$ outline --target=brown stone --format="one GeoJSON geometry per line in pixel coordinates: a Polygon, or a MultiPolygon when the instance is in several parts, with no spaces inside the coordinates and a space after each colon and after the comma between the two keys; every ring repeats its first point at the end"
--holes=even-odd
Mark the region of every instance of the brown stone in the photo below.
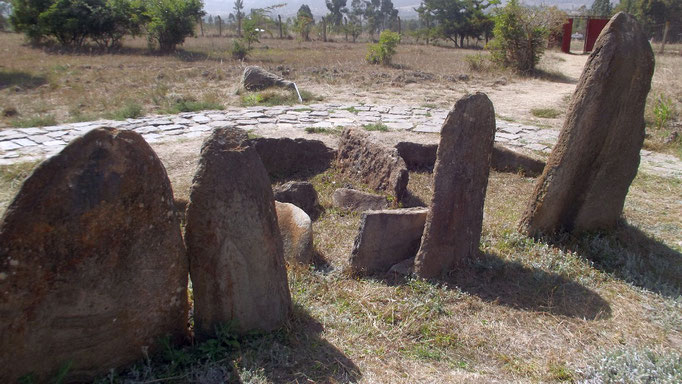
{"type": "Polygon", "coordinates": [[[644,109],[654,67],[654,58],[650,45],[636,20],[631,16],[621,12],[615,15],[602,31],[587,62],[569,107],[564,125],[542,175],[538,180],[520,224],[520,230],[525,233],[535,235],[543,233],[548,234],[560,231],[587,231],[613,228],[620,217],[628,189],[637,172],[645,132],[644,109]]]}
{"type": "MultiPolygon", "coordinates": [[[[545,166],[545,162],[522,153],[511,150],[499,144],[495,143],[493,149],[491,163],[491,168],[496,171],[501,172],[520,172],[528,176],[536,176],[542,173],[545,166]]],[[[409,170],[419,171],[422,170],[432,170],[435,163],[438,145],[434,144],[423,144],[411,142],[400,142],[395,146],[400,155],[404,160],[409,170]]]]}
{"type": "Polygon", "coordinates": [[[314,187],[310,182],[295,181],[291,181],[280,186],[273,190],[275,201],[290,203],[302,209],[313,220],[317,218],[322,211],[322,207],[320,206],[317,192],[314,187]]]}
{"type": "Polygon", "coordinates": [[[398,151],[399,154],[405,162],[407,167],[410,171],[432,170],[436,160],[437,144],[424,144],[412,142],[399,142],[395,147],[398,151]]]}
{"type": "Polygon", "coordinates": [[[294,83],[286,80],[257,66],[249,66],[244,69],[242,80],[242,87],[247,90],[256,91],[266,89],[272,87],[281,87],[294,89],[294,83]]]}
{"type": "Polygon", "coordinates": [[[202,146],[198,170],[194,178],[186,218],[186,243],[194,292],[195,326],[197,337],[203,339],[214,335],[215,326],[231,322],[239,333],[254,330],[271,331],[284,325],[291,310],[291,303],[284,260],[282,239],[280,234],[272,191],[266,171],[255,149],[248,142],[246,132],[236,128],[215,129],[202,146]]]}
{"type": "Polygon", "coordinates": [[[332,202],[333,206],[346,210],[353,211],[380,210],[388,208],[388,202],[385,196],[369,193],[347,188],[339,188],[332,194],[332,202]]]}
{"type": "Polygon", "coordinates": [[[312,222],[309,216],[300,208],[290,203],[283,203],[276,200],[276,207],[278,223],[283,241],[285,260],[298,262],[304,264],[310,264],[313,259],[313,237],[312,222]]]}
{"type": "Polygon", "coordinates": [[[511,150],[501,145],[495,144],[493,148],[491,163],[491,168],[496,171],[501,172],[519,172],[525,175],[534,177],[537,176],[543,172],[545,166],[545,162],[527,155],[511,150]]]}
{"type": "Polygon", "coordinates": [[[392,266],[406,259],[413,258],[419,247],[428,210],[424,208],[410,208],[404,209],[373,211],[367,211],[363,214],[360,229],[356,238],[350,259],[351,270],[355,273],[361,275],[378,274],[387,272],[392,266]]]}
{"type": "Polygon", "coordinates": [[[24,183],[6,212],[0,227],[0,383],[13,383],[21,376],[32,373],[36,382],[47,382],[70,360],[71,366],[66,381],[85,381],[143,357],[142,350],[148,346],[153,353],[161,336],[170,335],[175,342],[186,338],[188,314],[187,285],[188,265],[170,183],[162,164],[149,145],[137,133],[106,128],[93,130],[74,140],[58,154],[42,163],[24,183]]]}
{"type": "Polygon", "coordinates": [[[347,128],[341,135],[336,161],[337,167],[345,174],[351,177],[356,178],[375,190],[384,191],[392,195],[399,201],[404,197],[409,177],[407,167],[395,148],[388,147],[374,139],[367,132],[353,128],[347,128]]]}
{"type": "Polygon", "coordinates": [[[299,138],[294,139],[284,138],[256,138],[250,140],[251,144],[255,147],[269,175],[273,178],[277,179],[288,178],[299,175],[306,175],[319,173],[324,171],[329,168],[335,157],[335,151],[327,146],[322,142],[318,140],[310,140],[299,138]]]}
{"type": "Polygon", "coordinates": [[[483,209],[488,179],[495,129],[495,118],[493,105],[485,94],[477,93],[463,97],[457,102],[444,122],[434,170],[434,195],[429,209],[421,245],[415,260],[415,273],[424,278],[438,277],[477,255],[482,227],[483,209]]]}

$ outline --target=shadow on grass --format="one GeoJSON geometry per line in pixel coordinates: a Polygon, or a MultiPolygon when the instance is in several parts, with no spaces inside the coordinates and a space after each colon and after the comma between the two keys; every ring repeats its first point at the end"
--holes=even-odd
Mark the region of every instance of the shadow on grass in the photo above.
{"type": "Polygon", "coordinates": [[[271,382],[277,383],[292,382],[339,383],[348,383],[357,382],[362,376],[358,367],[341,351],[321,336],[324,330],[323,325],[315,319],[302,307],[294,305],[291,327],[282,341],[272,337],[265,337],[257,339],[245,344],[238,358],[240,366],[250,371],[259,371],[271,382]]]}
{"type": "Polygon", "coordinates": [[[682,292],[682,254],[650,236],[639,229],[625,222],[621,222],[615,230],[609,233],[586,234],[577,236],[568,236],[546,240],[555,246],[573,251],[593,262],[595,267],[604,272],[608,273],[633,285],[670,298],[677,298],[682,292]]]}
{"type": "Polygon", "coordinates": [[[536,69],[533,74],[533,77],[543,80],[560,83],[569,84],[577,84],[578,80],[570,77],[560,72],[556,71],[548,71],[540,69],[536,69]]]}
{"type": "MultiPolygon", "coordinates": [[[[537,268],[530,268],[520,263],[504,260],[495,254],[484,254],[468,266],[458,269],[439,281],[453,287],[457,287],[462,291],[477,296],[487,302],[503,305],[519,309],[592,320],[605,319],[611,317],[611,307],[599,294],[580,284],[554,273],[550,273],[537,268]]],[[[405,277],[387,274],[377,279],[389,285],[397,285],[406,283],[405,277]]]]}
{"type": "Polygon", "coordinates": [[[14,86],[18,86],[22,88],[26,88],[31,89],[36,88],[47,83],[47,78],[44,76],[35,76],[25,72],[17,71],[12,71],[0,70],[0,90],[14,86]]]}
{"type": "Polygon", "coordinates": [[[530,268],[520,263],[504,260],[495,254],[482,254],[478,260],[467,268],[455,271],[447,278],[446,282],[457,286],[463,291],[479,297],[485,301],[502,304],[510,307],[591,320],[605,319],[611,317],[611,309],[607,301],[595,292],[580,284],[554,273],[550,273],[537,268],[530,268]]]}

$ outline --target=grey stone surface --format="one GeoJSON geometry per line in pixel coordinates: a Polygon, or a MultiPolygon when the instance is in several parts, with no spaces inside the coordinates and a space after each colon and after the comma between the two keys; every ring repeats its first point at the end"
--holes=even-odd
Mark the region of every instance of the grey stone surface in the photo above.
{"type": "MultiPolygon", "coordinates": [[[[148,142],[157,142],[173,141],[185,137],[185,133],[193,132],[193,137],[201,137],[209,134],[212,129],[238,125],[245,129],[252,130],[257,133],[262,130],[298,131],[300,136],[306,136],[304,129],[308,127],[328,127],[360,125],[380,121],[383,114],[391,112],[391,106],[347,104],[328,103],[307,106],[317,111],[328,111],[329,117],[310,115],[302,117],[292,110],[298,107],[285,106],[240,108],[228,107],[222,111],[191,113],[183,113],[171,116],[153,116],[123,121],[100,121],[68,124],[31,129],[27,133],[14,129],[0,129],[0,165],[43,158],[54,153],[54,149],[47,142],[27,147],[23,147],[11,141],[18,139],[31,139],[32,135],[48,135],[59,139],[66,143],[86,132],[97,127],[106,126],[135,130],[144,135],[148,142]],[[165,132],[160,125],[154,126],[149,122],[169,120],[184,128],[165,132]],[[203,124],[197,124],[191,119],[196,116],[205,116],[210,122],[203,124]],[[355,114],[343,108],[352,108],[368,112],[372,115],[364,118],[361,113],[355,114]],[[266,117],[248,118],[244,116],[251,113],[261,114],[266,117]],[[147,126],[145,133],[137,130],[147,126]],[[290,119],[281,119],[282,115],[288,115],[290,119]]],[[[497,141],[509,146],[533,150],[548,154],[558,137],[558,131],[553,129],[543,129],[535,126],[505,121],[497,121],[498,134],[497,141]],[[513,134],[512,139],[504,138],[499,133],[513,134]]],[[[406,119],[394,124],[411,124],[415,127],[406,131],[417,133],[439,133],[447,111],[433,108],[401,106],[400,111],[406,119]],[[426,112],[432,116],[426,117],[426,112]]],[[[682,162],[673,156],[659,153],[646,155],[642,152],[641,168],[648,172],[665,177],[682,177],[682,162]]]]}
{"type": "Polygon", "coordinates": [[[394,265],[415,255],[420,243],[427,215],[428,209],[424,208],[411,208],[406,209],[367,211],[363,214],[359,231],[349,260],[351,269],[356,274],[365,275],[385,273],[394,265]]]}
{"type": "Polygon", "coordinates": [[[318,217],[322,210],[322,208],[319,203],[317,191],[315,189],[312,183],[303,181],[290,181],[280,186],[273,190],[275,200],[282,202],[294,204],[296,206],[300,208],[314,220],[318,217]]]}

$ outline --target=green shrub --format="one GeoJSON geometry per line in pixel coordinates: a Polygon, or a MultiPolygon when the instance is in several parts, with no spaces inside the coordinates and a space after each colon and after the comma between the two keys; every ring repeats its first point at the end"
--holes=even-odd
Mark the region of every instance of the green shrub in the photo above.
{"type": "Polygon", "coordinates": [[[193,36],[197,21],[203,14],[203,3],[199,0],[147,0],[145,14],[149,21],[146,27],[148,35],[147,37],[151,47],[156,43],[161,51],[167,53],[175,50],[177,45],[183,43],[186,37],[193,36]]]}
{"type": "Polygon", "coordinates": [[[108,49],[119,45],[122,38],[125,34],[136,35],[140,33],[142,24],[146,21],[143,15],[144,6],[141,0],[13,0],[13,12],[10,19],[16,31],[24,33],[32,42],[37,43],[47,38],[55,38],[61,45],[80,47],[89,39],[102,48],[108,49]]]}
{"type": "Polygon", "coordinates": [[[112,119],[119,120],[124,120],[130,118],[137,118],[143,116],[143,110],[142,106],[134,102],[128,102],[121,108],[114,112],[110,115],[112,119]]]}
{"type": "Polygon", "coordinates": [[[396,48],[400,40],[400,35],[389,30],[386,30],[381,33],[379,41],[377,44],[370,44],[368,48],[368,53],[366,57],[367,62],[374,64],[380,64],[387,65],[391,64],[392,57],[396,52],[396,48]]]}
{"type": "Polygon", "coordinates": [[[673,106],[672,101],[668,98],[661,94],[656,100],[653,109],[655,129],[659,129],[664,128],[673,116],[673,106]]]}
{"type": "Polygon", "coordinates": [[[487,45],[491,52],[491,59],[504,67],[512,68],[522,73],[528,73],[533,71],[545,49],[545,42],[548,35],[548,30],[539,13],[534,9],[519,5],[518,0],[512,0],[495,16],[494,39],[487,45]]]}
{"type": "Polygon", "coordinates": [[[247,56],[251,49],[245,45],[241,43],[239,39],[234,39],[236,40],[233,40],[232,46],[230,50],[230,53],[233,58],[237,60],[244,60],[247,56]]]}
{"type": "Polygon", "coordinates": [[[490,64],[487,57],[480,53],[476,53],[478,54],[473,54],[464,56],[464,60],[468,65],[470,70],[478,72],[487,71],[490,64]]]}

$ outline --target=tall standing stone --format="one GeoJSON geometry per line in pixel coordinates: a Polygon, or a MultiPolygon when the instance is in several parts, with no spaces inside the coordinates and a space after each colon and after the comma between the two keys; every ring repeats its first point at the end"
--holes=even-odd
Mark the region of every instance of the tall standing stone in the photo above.
{"type": "Polygon", "coordinates": [[[421,244],[415,260],[415,273],[425,278],[439,277],[477,254],[482,228],[483,209],[489,173],[495,130],[495,119],[493,105],[485,94],[477,93],[463,97],[457,102],[445,121],[441,131],[441,139],[437,152],[437,158],[434,169],[434,193],[427,217],[421,244]]]}
{"type": "Polygon", "coordinates": [[[202,146],[199,167],[193,181],[186,218],[187,223],[185,239],[190,262],[190,273],[193,285],[195,304],[195,328],[198,339],[210,337],[218,325],[232,323],[240,333],[252,330],[271,331],[284,325],[291,310],[291,303],[284,260],[283,245],[278,223],[273,194],[267,173],[256,150],[248,143],[246,132],[235,128],[216,129],[202,146]]]}
{"type": "Polygon", "coordinates": [[[73,141],[58,154],[42,163],[26,181],[6,212],[0,227],[0,382],[13,383],[21,376],[32,373],[36,382],[45,382],[70,362],[67,381],[85,381],[143,357],[143,348],[148,347],[153,351],[159,338],[169,334],[178,342],[187,336],[187,285],[188,265],[170,183],[162,163],[138,133],[108,129],[95,129],[73,141]]]}
{"type": "Polygon", "coordinates": [[[565,123],[541,177],[537,181],[534,192],[520,224],[521,231],[530,234],[607,229],[614,227],[621,214],[628,189],[637,172],[640,158],[639,154],[644,138],[644,109],[654,67],[654,58],[650,45],[636,20],[631,16],[622,12],[615,15],[602,31],[588,60],[570,104],[565,123]]]}

